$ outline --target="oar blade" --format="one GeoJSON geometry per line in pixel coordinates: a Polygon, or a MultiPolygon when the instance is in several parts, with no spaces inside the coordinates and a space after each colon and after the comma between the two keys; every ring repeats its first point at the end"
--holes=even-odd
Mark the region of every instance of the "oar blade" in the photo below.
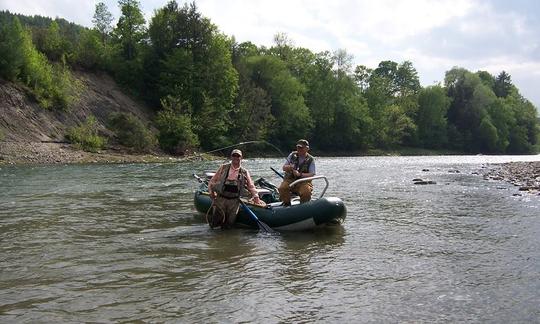
{"type": "Polygon", "coordinates": [[[259,227],[259,231],[260,230],[270,234],[278,234],[278,233],[265,223],[259,220],[258,219],[257,223],[259,227]]]}

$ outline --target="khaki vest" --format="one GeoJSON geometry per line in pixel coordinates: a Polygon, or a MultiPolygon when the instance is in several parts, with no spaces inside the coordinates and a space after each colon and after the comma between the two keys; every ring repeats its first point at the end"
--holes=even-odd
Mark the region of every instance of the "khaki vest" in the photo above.
{"type": "MultiPolygon", "coordinates": [[[[294,169],[299,171],[301,173],[307,173],[309,172],[309,168],[311,164],[313,161],[313,156],[311,156],[308,152],[302,164],[299,164],[299,157],[297,151],[294,151],[292,155],[290,163],[294,166],[294,169]]],[[[287,179],[294,180],[299,179],[293,175],[292,172],[286,172],[285,174],[285,178],[287,179]]]]}

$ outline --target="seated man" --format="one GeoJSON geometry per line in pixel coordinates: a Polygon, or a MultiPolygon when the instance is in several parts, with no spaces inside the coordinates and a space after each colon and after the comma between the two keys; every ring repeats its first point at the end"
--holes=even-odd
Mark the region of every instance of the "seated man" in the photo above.
{"type": "MultiPolygon", "coordinates": [[[[301,178],[311,177],[316,175],[314,157],[308,154],[309,148],[309,141],[302,139],[298,141],[296,146],[297,150],[290,153],[282,169],[285,173],[284,179],[278,189],[281,201],[282,201],[284,206],[290,206],[291,196],[291,189],[288,187],[291,183],[301,178]]],[[[301,203],[310,201],[313,188],[311,181],[307,181],[296,185],[292,188],[292,191],[298,193],[301,203]]]]}

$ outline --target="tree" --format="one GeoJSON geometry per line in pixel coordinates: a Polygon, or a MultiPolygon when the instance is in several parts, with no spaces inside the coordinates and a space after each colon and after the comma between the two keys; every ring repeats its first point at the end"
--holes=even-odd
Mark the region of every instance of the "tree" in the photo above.
{"type": "Polygon", "coordinates": [[[455,125],[455,129],[460,132],[463,139],[462,147],[456,148],[472,152],[479,151],[482,145],[479,140],[478,131],[480,123],[487,113],[487,108],[495,101],[495,96],[491,90],[482,83],[479,76],[461,68],[454,68],[447,72],[445,78],[445,83],[451,102],[448,112],[448,121],[455,125]]]}
{"type": "Polygon", "coordinates": [[[199,145],[198,136],[192,132],[192,124],[189,103],[173,97],[169,96],[161,101],[163,108],[158,114],[156,120],[156,126],[159,130],[158,139],[161,148],[170,153],[183,155],[186,151],[194,148],[199,145]]]}
{"type": "Polygon", "coordinates": [[[0,51],[3,55],[0,55],[0,76],[7,80],[14,81],[19,77],[24,66],[25,61],[23,44],[26,36],[23,27],[22,27],[18,18],[14,17],[11,23],[3,25],[0,30],[0,51]]]}
{"type": "Polygon", "coordinates": [[[537,110],[532,103],[525,99],[517,92],[513,92],[507,97],[505,101],[512,111],[514,118],[514,123],[510,125],[510,132],[509,137],[510,143],[506,152],[515,154],[520,153],[532,153],[534,146],[538,144],[538,137],[540,133],[538,114],[537,110]]]}
{"type": "Polygon", "coordinates": [[[158,10],[150,23],[149,34],[151,39],[153,54],[150,61],[159,68],[150,71],[145,77],[149,89],[157,89],[157,93],[161,96],[171,95],[188,101],[193,109],[194,130],[199,137],[203,147],[212,148],[222,145],[231,124],[230,115],[238,89],[238,73],[232,65],[232,54],[233,42],[226,36],[218,32],[217,27],[199,13],[195,4],[185,5],[180,8],[175,1],[170,1],[165,7],[158,10]],[[219,116],[219,122],[216,122],[216,116],[219,116]]]}
{"type": "Polygon", "coordinates": [[[59,26],[56,21],[52,21],[52,22],[47,30],[44,40],[42,49],[49,59],[55,61],[59,61],[65,53],[63,47],[63,38],[60,34],[59,26]]]}
{"type": "Polygon", "coordinates": [[[269,52],[272,54],[276,55],[285,62],[288,62],[292,53],[292,48],[293,50],[294,45],[293,41],[289,38],[287,34],[283,32],[278,32],[280,33],[275,34],[273,38],[275,46],[273,46],[269,52]]]}
{"type": "Polygon", "coordinates": [[[416,126],[411,118],[408,117],[403,110],[403,108],[398,105],[390,105],[383,108],[382,117],[380,121],[381,133],[380,131],[381,136],[378,140],[378,144],[384,148],[388,148],[402,144],[405,137],[416,129],[416,126]]]}
{"type": "Polygon", "coordinates": [[[143,38],[145,34],[145,20],[140,9],[140,5],[138,0],[119,0],[118,3],[121,9],[121,15],[118,21],[115,31],[115,35],[120,43],[122,48],[122,57],[128,60],[134,60],[137,54],[137,46],[143,38]]]}
{"type": "Polygon", "coordinates": [[[53,67],[49,62],[44,54],[38,51],[32,43],[31,36],[29,31],[23,31],[20,40],[20,44],[23,62],[19,79],[32,89],[32,93],[41,106],[45,108],[54,108],[67,109],[69,105],[75,98],[76,83],[71,80],[70,74],[65,66],[53,67]]]}
{"type": "Polygon", "coordinates": [[[245,75],[241,74],[240,79],[239,93],[236,99],[235,106],[231,114],[231,120],[235,121],[231,126],[231,133],[233,141],[238,142],[246,141],[255,139],[260,140],[266,140],[269,136],[271,125],[275,124],[275,119],[271,114],[271,101],[267,92],[263,89],[257,86],[245,75]]]}
{"type": "Polygon", "coordinates": [[[441,148],[446,146],[448,138],[447,137],[447,122],[446,115],[450,102],[450,98],[447,97],[444,89],[440,86],[430,86],[419,91],[418,103],[419,107],[416,122],[420,143],[423,147],[430,148],[441,148]]]}
{"type": "Polygon", "coordinates": [[[284,146],[290,146],[296,139],[304,137],[309,133],[312,127],[312,119],[306,106],[304,99],[305,87],[295,78],[291,74],[288,70],[284,62],[277,57],[265,55],[261,56],[250,57],[247,61],[247,65],[250,70],[251,79],[257,87],[264,89],[268,94],[271,100],[271,114],[276,119],[276,123],[271,129],[269,136],[272,141],[284,146]]]}
{"type": "Polygon", "coordinates": [[[109,35],[112,30],[111,24],[113,20],[113,16],[109,11],[105,3],[104,2],[100,2],[95,5],[95,10],[92,21],[94,25],[94,28],[98,31],[101,36],[101,40],[102,44],[105,44],[107,39],[109,35]]]}
{"type": "Polygon", "coordinates": [[[354,79],[358,86],[362,92],[363,94],[368,89],[369,85],[369,81],[371,77],[373,70],[363,65],[359,65],[355,68],[354,75],[354,79]]]}
{"type": "Polygon", "coordinates": [[[480,78],[483,84],[487,86],[489,88],[493,90],[494,90],[495,86],[495,79],[489,72],[485,71],[477,71],[476,73],[480,78]]]}
{"type": "Polygon", "coordinates": [[[510,94],[514,87],[511,81],[511,76],[503,70],[497,77],[495,80],[493,89],[497,97],[506,97],[510,94]]]}
{"type": "Polygon", "coordinates": [[[495,144],[494,152],[501,153],[506,153],[509,144],[510,128],[515,124],[515,120],[513,112],[508,104],[506,99],[502,98],[498,98],[488,109],[488,113],[492,124],[495,128],[497,132],[497,140],[495,144]]]}
{"type": "Polygon", "coordinates": [[[479,137],[481,144],[480,150],[489,153],[496,152],[497,148],[497,144],[499,140],[498,137],[497,130],[490,120],[489,116],[485,116],[480,123],[479,128],[479,137]]]}
{"type": "Polygon", "coordinates": [[[147,151],[155,145],[155,138],[154,136],[135,115],[128,113],[113,113],[108,116],[108,126],[115,134],[120,144],[138,151],[147,151]]]}
{"type": "MultiPolygon", "coordinates": [[[[416,133],[416,127],[413,122],[416,118],[418,107],[418,93],[420,85],[416,71],[410,62],[406,61],[400,64],[392,61],[382,61],[369,75],[369,88],[364,92],[368,101],[371,116],[374,121],[374,131],[373,135],[374,139],[382,145],[386,147],[391,145],[400,144],[416,145],[418,141],[416,133]],[[398,113],[403,113],[405,116],[397,118],[398,113]],[[402,138],[396,138],[396,136],[402,136],[402,138]],[[393,128],[399,125],[399,128],[393,128]]],[[[357,73],[357,79],[362,79],[362,75],[357,73]]],[[[360,68],[359,73],[367,73],[360,68]]]]}
{"type": "Polygon", "coordinates": [[[338,75],[338,79],[344,75],[350,75],[351,73],[352,66],[352,62],[354,58],[353,56],[347,53],[345,49],[337,49],[333,54],[333,61],[338,75]]]}
{"type": "Polygon", "coordinates": [[[107,49],[101,40],[101,36],[97,30],[93,29],[94,30],[87,30],[82,32],[75,54],[75,62],[79,65],[91,70],[102,69],[108,66],[107,49]]]}

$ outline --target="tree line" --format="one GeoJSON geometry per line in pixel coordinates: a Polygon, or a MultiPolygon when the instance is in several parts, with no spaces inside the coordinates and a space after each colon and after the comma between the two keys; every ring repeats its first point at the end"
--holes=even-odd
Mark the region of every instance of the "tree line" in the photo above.
{"type": "Polygon", "coordinates": [[[258,46],[250,42],[239,42],[219,31],[218,27],[200,13],[194,3],[180,5],[174,0],[155,10],[152,18],[146,23],[137,0],[118,0],[121,14],[114,25],[112,15],[104,3],[97,3],[93,18],[94,28],[84,28],[59,19],[53,20],[37,16],[29,17],[0,12],[0,50],[3,54],[0,60],[0,74],[4,79],[27,83],[43,106],[67,109],[76,93],[69,72],[71,67],[108,72],[133,95],[142,99],[156,111],[155,125],[158,130],[157,139],[160,146],[169,152],[178,153],[193,149],[209,150],[247,140],[264,140],[284,148],[290,147],[299,138],[309,138],[318,151],[336,152],[365,150],[374,148],[389,149],[404,146],[432,149],[447,149],[470,153],[531,153],[539,151],[540,124],[537,111],[533,104],[521,95],[505,70],[495,76],[485,71],[472,72],[457,66],[446,72],[443,83],[426,87],[420,85],[418,74],[411,62],[382,61],[374,70],[363,65],[353,66],[353,57],[343,49],[316,53],[306,48],[295,46],[285,33],[276,33],[272,47],[258,46]]]}

